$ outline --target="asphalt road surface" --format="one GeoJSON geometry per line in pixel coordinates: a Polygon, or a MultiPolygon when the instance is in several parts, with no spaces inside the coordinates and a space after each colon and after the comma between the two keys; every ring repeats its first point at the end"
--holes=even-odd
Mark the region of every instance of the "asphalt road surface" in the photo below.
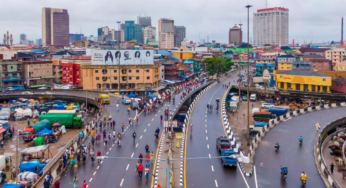
{"type": "Polygon", "coordinates": [[[288,120],[277,125],[272,129],[263,137],[261,142],[256,150],[256,154],[254,158],[254,165],[256,166],[258,185],[259,188],[274,188],[283,187],[288,188],[301,186],[300,175],[304,170],[308,178],[306,187],[321,188],[325,186],[317,170],[315,163],[313,151],[317,133],[316,130],[315,125],[318,121],[322,129],[329,123],[345,115],[345,108],[333,108],[331,109],[313,112],[301,115],[288,120]],[[288,175],[286,181],[281,180],[280,169],[282,165],[288,166],[288,175]],[[280,150],[276,153],[274,149],[274,143],[279,140],[280,146],[280,150]],[[303,136],[304,140],[302,146],[299,146],[298,136],[303,136]]]}

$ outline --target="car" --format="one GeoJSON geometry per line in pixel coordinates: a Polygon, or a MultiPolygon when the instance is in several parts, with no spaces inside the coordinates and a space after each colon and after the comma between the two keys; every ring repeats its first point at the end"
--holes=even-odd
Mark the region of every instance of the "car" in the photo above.
{"type": "Polygon", "coordinates": [[[27,91],[23,92],[22,94],[26,95],[31,94],[33,94],[33,92],[27,91]]]}
{"type": "Polygon", "coordinates": [[[131,109],[134,110],[138,109],[139,107],[139,103],[136,101],[132,101],[130,105],[131,105],[131,109]]]}
{"type": "Polygon", "coordinates": [[[242,99],[243,101],[247,101],[247,96],[243,96],[242,99]]]}
{"type": "Polygon", "coordinates": [[[46,87],[41,87],[37,89],[43,90],[48,88],[46,87]]]}
{"type": "Polygon", "coordinates": [[[264,108],[270,108],[274,107],[274,105],[270,103],[262,103],[261,107],[264,108]]]}
{"type": "Polygon", "coordinates": [[[224,136],[221,136],[217,138],[216,141],[216,147],[219,152],[221,152],[221,150],[225,149],[229,149],[231,148],[231,144],[228,138],[224,136]]]}
{"type": "Polygon", "coordinates": [[[124,104],[130,104],[132,100],[130,100],[132,99],[126,96],[124,96],[123,103],[124,104]]]}
{"type": "Polygon", "coordinates": [[[41,93],[44,94],[50,94],[48,95],[54,94],[48,91],[45,92],[41,93]]]}

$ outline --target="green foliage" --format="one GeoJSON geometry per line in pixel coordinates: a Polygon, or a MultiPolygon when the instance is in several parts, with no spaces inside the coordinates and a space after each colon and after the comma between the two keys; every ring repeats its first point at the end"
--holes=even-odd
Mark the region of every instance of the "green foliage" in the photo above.
{"type": "Polygon", "coordinates": [[[233,63],[231,58],[213,57],[215,58],[206,58],[204,61],[204,62],[206,65],[206,71],[209,76],[216,74],[224,73],[232,69],[230,67],[234,65],[234,61],[233,63]]]}

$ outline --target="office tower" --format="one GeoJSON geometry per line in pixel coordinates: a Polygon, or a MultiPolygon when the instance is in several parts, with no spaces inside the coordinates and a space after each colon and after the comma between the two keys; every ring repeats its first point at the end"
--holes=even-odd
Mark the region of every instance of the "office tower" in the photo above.
{"type": "Polygon", "coordinates": [[[175,47],[179,47],[181,46],[181,42],[185,39],[186,35],[186,28],[183,26],[174,26],[174,45],[175,47]]]}
{"type": "Polygon", "coordinates": [[[143,16],[145,17],[138,16],[137,19],[137,24],[142,25],[144,29],[144,27],[152,26],[151,25],[151,17],[149,17],[143,16]]]}
{"type": "Polygon", "coordinates": [[[110,29],[109,30],[108,26],[106,26],[104,27],[98,28],[98,41],[101,42],[109,40],[111,40],[110,29]]]}
{"type": "Polygon", "coordinates": [[[144,28],[143,29],[143,43],[155,42],[156,40],[156,28],[154,27],[149,26],[144,28]]]}
{"type": "Polygon", "coordinates": [[[69,34],[70,38],[71,43],[72,42],[77,41],[82,41],[82,36],[83,38],[84,34],[69,34]]]}
{"type": "Polygon", "coordinates": [[[20,34],[20,41],[25,41],[26,39],[26,34],[20,34]]]}
{"type": "Polygon", "coordinates": [[[44,8],[42,8],[42,9],[42,42],[43,46],[57,46],[61,47],[65,46],[69,46],[69,15],[67,9],[44,8]]]}
{"type": "Polygon", "coordinates": [[[229,44],[233,43],[233,44],[237,45],[241,45],[242,43],[242,31],[240,27],[239,29],[239,27],[235,25],[234,27],[230,28],[229,33],[229,44]]]}
{"type": "Polygon", "coordinates": [[[253,18],[253,35],[254,39],[253,44],[258,45],[270,44],[282,46],[288,46],[289,30],[289,9],[278,7],[273,8],[259,9],[254,13],[253,18]]]}
{"type": "Polygon", "coordinates": [[[42,45],[42,39],[36,39],[36,45],[42,45]]]}
{"type": "Polygon", "coordinates": [[[143,43],[143,37],[142,32],[143,26],[135,23],[134,21],[125,21],[125,23],[123,24],[121,24],[121,30],[124,30],[124,42],[126,42],[131,41],[135,39],[137,42],[138,43],[143,43]]]}
{"type": "Polygon", "coordinates": [[[112,39],[113,41],[124,42],[124,31],[122,30],[118,31],[120,30],[116,30],[112,29],[111,31],[112,39]]]}
{"type": "Polygon", "coordinates": [[[174,20],[162,18],[158,21],[159,43],[159,48],[164,49],[169,49],[174,48],[174,20]]]}

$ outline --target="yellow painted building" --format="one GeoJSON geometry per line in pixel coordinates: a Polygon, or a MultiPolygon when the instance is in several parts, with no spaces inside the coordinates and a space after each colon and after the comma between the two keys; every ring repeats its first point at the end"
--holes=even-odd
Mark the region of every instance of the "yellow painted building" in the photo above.
{"type": "Polygon", "coordinates": [[[193,52],[185,46],[181,46],[178,50],[174,52],[174,57],[176,57],[176,58],[184,60],[193,59],[193,52]]]}
{"type": "Polygon", "coordinates": [[[320,92],[326,92],[330,93],[330,88],[332,84],[332,80],[331,76],[330,76],[315,72],[290,71],[284,71],[286,72],[277,73],[275,77],[276,82],[278,88],[285,91],[290,90],[299,91],[320,92]]]}
{"type": "Polygon", "coordinates": [[[257,59],[259,60],[255,60],[256,65],[259,64],[270,64],[275,65],[275,60],[271,59],[257,59]]]}
{"type": "Polygon", "coordinates": [[[343,62],[337,62],[334,68],[335,71],[346,71],[346,61],[341,61],[343,62]]]}
{"type": "Polygon", "coordinates": [[[83,82],[82,82],[84,90],[105,90],[103,89],[118,90],[119,84],[121,90],[132,90],[155,89],[160,83],[160,78],[159,74],[160,66],[158,65],[126,65],[120,66],[120,73],[117,65],[112,66],[96,65],[81,65],[82,68],[83,82]]]}
{"type": "Polygon", "coordinates": [[[278,70],[292,70],[292,63],[290,62],[279,62],[278,65],[278,70]]]}

